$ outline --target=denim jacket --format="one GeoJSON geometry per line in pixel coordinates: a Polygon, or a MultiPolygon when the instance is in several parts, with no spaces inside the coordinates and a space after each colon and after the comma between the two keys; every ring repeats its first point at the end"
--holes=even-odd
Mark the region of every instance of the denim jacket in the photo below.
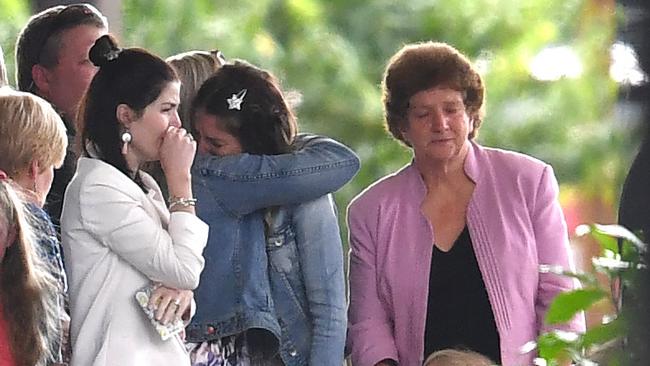
{"type": "Polygon", "coordinates": [[[300,135],[296,142],[295,151],[289,154],[267,156],[244,154],[223,157],[198,155],[192,170],[194,194],[198,201],[196,207],[198,216],[210,225],[208,243],[204,251],[206,264],[201,276],[199,285],[194,294],[197,305],[196,313],[187,329],[187,340],[191,342],[214,340],[256,328],[270,332],[270,341],[275,341],[275,348],[281,336],[281,328],[276,316],[276,311],[271,293],[265,238],[264,215],[267,207],[284,206],[312,200],[339,189],[355,175],[359,168],[359,159],[352,150],[331,139],[310,135],[300,135]]]}
{"type": "Polygon", "coordinates": [[[71,350],[66,335],[68,331],[67,328],[70,320],[68,312],[68,293],[67,279],[63,264],[62,253],[62,249],[57,234],[56,230],[48,213],[33,203],[29,203],[25,206],[33,221],[32,224],[37,235],[38,251],[47,263],[51,274],[58,283],[57,304],[57,308],[56,312],[60,320],[61,331],[53,347],[53,351],[54,361],[61,363],[68,362],[71,350]]]}
{"type": "Polygon", "coordinates": [[[269,274],[276,313],[282,330],[280,355],[286,366],[326,365],[343,364],[347,324],[343,252],[335,205],[331,195],[326,195],[315,200],[293,206],[287,206],[279,209],[270,215],[267,242],[267,250],[269,258],[269,274]]]}

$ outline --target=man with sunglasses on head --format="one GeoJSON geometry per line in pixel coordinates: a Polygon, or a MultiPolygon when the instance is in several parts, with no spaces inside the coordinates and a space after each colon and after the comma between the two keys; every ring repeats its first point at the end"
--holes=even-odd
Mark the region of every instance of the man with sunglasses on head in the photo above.
{"type": "Polygon", "coordinates": [[[90,4],[60,5],[49,8],[31,17],[19,35],[16,46],[17,86],[19,90],[33,93],[49,101],[61,115],[66,125],[69,140],[67,153],[63,166],[56,171],[51,190],[47,198],[46,208],[58,232],[64,191],[74,173],[77,158],[74,145],[75,129],[75,120],[78,106],[97,69],[89,60],[88,53],[96,39],[107,33],[108,25],[106,17],[90,4]]]}
{"type": "MultiPolygon", "coordinates": [[[[63,165],[55,171],[51,189],[47,197],[45,208],[58,232],[64,192],[76,169],[77,156],[74,145],[76,132],[75,123],[78,105],[98,69],[89,60],[89,51],[97,39],[109,31],[106,18],[94,6],[87,4],[63,5],[49,8],[31,17],[19,35],[16,46],[16,69],[17,86],[19,90],[35,94],[49,101],[62,117],[67,129],[68,145],[63,165]]],[[[38,242],[44,246],[45,259],[53,263],[53,275],[65,278],[59,241],[53,232],[49,233],[45,232],[37,233],[44,238],[38,242]]],[[[68,337],[69,317],[66,310],[59,314],[61,322],[62,338],[53,351],[55,359],[54,365],[66,365],[69,360],[71,348],[68,337]]],[[[67,309],[67,286],[64,278],[60,296],[67,309]]],[[[45,226],[52,224],[46,221],[45,226]]]]}

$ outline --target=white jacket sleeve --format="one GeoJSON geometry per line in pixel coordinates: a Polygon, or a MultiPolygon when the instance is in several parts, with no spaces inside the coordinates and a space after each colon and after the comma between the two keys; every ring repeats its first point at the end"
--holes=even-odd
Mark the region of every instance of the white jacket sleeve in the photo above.
{"type": "Polygon", "coordinates": [[[101,183],[95,183],[85,187],[80,194],[82,222],[84,226],[97,240],[152,280],[170,287],[192,290],[198,286],[200,274],[205,263],[201,253],[207,242],[208,226],[194,215],[184,212],[175,212],[171,214],[168,229],[163,228],[159,221],[147,212],[141,200],[146,196],[101,183]]]}

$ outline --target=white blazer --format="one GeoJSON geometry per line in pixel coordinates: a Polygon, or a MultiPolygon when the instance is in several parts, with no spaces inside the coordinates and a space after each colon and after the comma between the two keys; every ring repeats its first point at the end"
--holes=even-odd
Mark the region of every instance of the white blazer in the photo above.
{"type": "Polygon", "coordinates": [[[189,358],[179,336],[162,341],[133,297],[136,291],[154,281],[170,287],[192,290],[197,287],[204,262],[202,251],[207,242],[208,226],[194,215],[184,212],[169,213],[157,183],[147,173],[141,173],[144,185],[150,190],[146,193],[128,177],[114,167],[98,159],[81,157],[78,162],[76,173],[66,190],[61,220],[62,241],[69,284],[71,319],[72,366],[189,365],[189,358]]]}

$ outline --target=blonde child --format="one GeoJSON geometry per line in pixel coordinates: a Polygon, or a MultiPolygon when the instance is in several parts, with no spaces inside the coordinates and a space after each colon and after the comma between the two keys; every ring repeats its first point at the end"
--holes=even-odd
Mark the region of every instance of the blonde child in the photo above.
{"type": "Polygon", "coordinates": [[[491,366],[495,364],[492,361],[486,357],[478,353],[472,351],[466,350],[445,349],[445,350],[436,351],[427,358],[423,366],[491,366]]]}

